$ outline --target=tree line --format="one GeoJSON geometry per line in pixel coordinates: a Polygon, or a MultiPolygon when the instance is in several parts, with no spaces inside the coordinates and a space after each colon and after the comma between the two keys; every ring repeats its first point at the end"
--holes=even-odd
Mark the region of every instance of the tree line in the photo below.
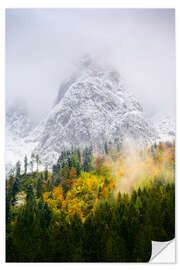
{"type": "MultiPolygon", "coordinates": [[[[175,187],[174,182],[169,182],[161,176],[157,176],[146,184],[137,188],[128,193],[119,191],[115,194],[116,180],[109,169],[104,164],[104,157],[95,157],[91,148],[85,148],[83,152],[78,149],[63,151],[50,172],[47,167],[43,171],[39,171],[37,165],[35,171],[26,172],[24,163],[24,171],[21,173],[21,167],[18,161],[15,173],[11,173],[6,183],[6,262],[148,262],[151,256],[151,240],[158,241],[167,241],[174,238],[175,234],[175,187]]],[[[151,153],[156,162],[162,162],[161,154],[168,149],[168,154],[175,150],[173,145],[161,144],[148,149],[151,153]]],[[[174,157],[172,154],[168,165],[172,171],[174,164],[174,157]]]]}

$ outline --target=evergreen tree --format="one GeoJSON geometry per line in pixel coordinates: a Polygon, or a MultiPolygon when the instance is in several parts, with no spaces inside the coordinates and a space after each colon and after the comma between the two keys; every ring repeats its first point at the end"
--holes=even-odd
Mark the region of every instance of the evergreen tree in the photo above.
{"type": "Polygon", "coordinates": [[[25,155],[24,162],[24,170],[25,176],[27,174],[27,170],[28,162],[27,155],[25,155]]]}
{"type": "Polygon", "coordinates": [[[21,164],[19,160],[16,164],[16,177],[20,177],[21,169],[21,164]]]}
{"type": "Polygon", "coordinates": [[[26,192],[26,198],[27,206],[28,206],[32,207],[34,204],[34,194],[33,190],[32,185],[28,184],[30,185],[27,185],[26,192]]]}
{"type": "Polygon", "coordinates": [[[92,150],[93,149],[89,148],[86,147],[83,152],[83,169],[86,173],[87,172],[90,170],[92,155],[92,150]]]}
{"type": "Polygon", "coordinates": [[[20,177],[16,176],[12,189],[12,204],[14,207],[16,200],[16,195],[19,191],[20,189],[19,178],[20,177]]]}
{"type": "Polygon", "coordinates": [[[37,171],[38,173],[39,164],[41,164],[41,163],[38,153],[35,157],[36,161],[37,171]]]}
{"type": "Polygon", "coordinates": [[[79,148],[77,151],[77,153],[78,159],[81,164],[81,153],[79,148]]]}
{"type": "Polygon", "coordinates": [[[35,158],[35,156],[33,152],[31,155],[30,165],[31,167],[31,172],[33,173],[34,164],[35,158]]]}
{"type": "Polygon", "coordinates": [[[48,178],[48,166],[46,164],[44,175],[44,178],[47,182],[48,178]]]}
{"type": "Polygon", "coordinates": [[[37,198],[42,198],[43,191],[42,176],[41,174],[39,178],[38,177],[37,186],[37,198]]]}
{"type": "Polygon", "coordinates": [[[77,176],[80,176],[81,170],[81,166],[80,162],[77,162],[75,167],[77,174],[77,176]]]}
{"type": "Polygon", "coordinates": [[[52,183],[49,178],[47,181],[47,190],[48,192],[52,191],[53,188],[52,183]]]}
{"type": "Polygon", "coordinates": [[[10,222],[10,205],[11,195],[9,191],[8,190],[7,185],[6,188],[6,224],[9,224],[10,222]]]}

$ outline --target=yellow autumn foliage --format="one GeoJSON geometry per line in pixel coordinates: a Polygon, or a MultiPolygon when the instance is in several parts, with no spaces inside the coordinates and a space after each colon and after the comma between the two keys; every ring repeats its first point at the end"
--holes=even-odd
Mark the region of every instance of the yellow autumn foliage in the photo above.
{"type": "Polygon", "coordinates": [[[145,186],[152,182],[158,178],[165,179],[164,181],[170,182],[174,181],[174,169],[175,155],[173,146],[167,146],[161,143],[160,147],[154,148],[152,152],[149,148],[143,150],[145,151],[134,152],[132,156],[122,152],[120,155],[115,158],[108,155],[103,159],[96,159],[96,165],[97,171],[89,172],[81,172],[80,176],[75,178],[75,168],[71,170],[71,178],[74,178],[72,182],[68,179],[64,180],[62,184],[57,187],[54,187],[52,193],[46,192],[43,193],[43,198],[54,212],[62,211],[67,217],[67,221],[72,216],[78,213],[83,222],[91,213],[95,213],[98,206],[98,200],[109,200],[112,195],[116,196],[118,192],[130,192],[134,189],[145,186]],[[68,188],[64,196],[62,187],[64,183],[69,183],[68,188]]]}

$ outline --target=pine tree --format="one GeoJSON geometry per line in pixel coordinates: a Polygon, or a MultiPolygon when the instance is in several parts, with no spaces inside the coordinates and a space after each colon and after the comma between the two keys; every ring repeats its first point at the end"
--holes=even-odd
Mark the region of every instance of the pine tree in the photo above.
{"type": "Polygon", "coordinates": [[[43,190],[42,178],[41,175],[38,179],[37,184],[37,198],[42,198],[43,190]]]}
{"type": "Polygon", "coordinates": [[[78,148],[77,153],[78,159],[81,164],[81,153],[79,149],[78,148]]]}
{"type": "Polygon", "coordinates": [[[15,205],[16,199],[16,195],[19,191],[20,190],[19,183],[19,177],[16,177],[12,188],[12,205],[15,205]]]}
{"type": "Polygon", "coordinates": [[[10,222],[10,205],[11,195],[9,191],[8,190],[7,185],[6,188],[6,224],[9,224],[10,222]]]}
{"type": "Polygon", "coordinates": [[[24,170],[25,176],[27,174],[27,170],[28,162],[27,155],[25,155],[24,162],[24,170]]]}
{"type": "Polygon", "coordinates": [[[30,166],[31,164],[31,171],[33,174],[34,165],[35,159],[36,161],[35,154],[33,152],[31,155],[30,166]]]}
{"type": "Polygon", "coordinates": [[[40,163],[41,165],[41,162],[38,154],[35,156],[37,168],[37,173],[38,171],[38,167],[40,163]]]}
{"type": "Polygon", "coordinates": [[[33,190],[32,185],[27,185],[26,192],[26,201],[28,206],[33,206],[34,204],[34,194],[33,190]]]}
{"type": "Polygon", "coordinates": [[[87,172],[90,170],[90,166],[92,155],[92,148],[88,148],[86,147],[83,152],[83,169],[86,173],[87,172]]]}
{"type": "Polygon", "coordinates": [[[76,168],[77,176],[80,176],[81,170],[81,166],[80,162],[77,162],[75,168],[76,168]]]}
{"type": "Polygon", "coordinates": [[[48,166],[46,164],[44,175],[45,180],[47,181],[48,179],[48,166]]]}
{"type": "Polygon", "coordinates": [[[16,177],[20,177],[21,169],[21,164],[19,160],[16,164],[16,177]]]}

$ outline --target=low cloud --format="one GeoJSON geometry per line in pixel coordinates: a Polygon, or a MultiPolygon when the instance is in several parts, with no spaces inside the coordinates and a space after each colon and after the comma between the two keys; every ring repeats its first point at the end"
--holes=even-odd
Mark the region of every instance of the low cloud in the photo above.
{"type": "Polygon", "coordinates": [[[60,85],[63,79],[71,74],[75,64],[81,56],[87,52],[96,55],[97,58],[106,60],[116,67],[128,83],[130,88],[144,106],[146,114],[150,116],[161,111],[175,114],[175,42],[174,9],[7,9],[6,14],[6,98],[7,106],[13,103],[20,97],[26,103],[30,113],[37,122],[49,111],[56,97],[60,85]]]}

